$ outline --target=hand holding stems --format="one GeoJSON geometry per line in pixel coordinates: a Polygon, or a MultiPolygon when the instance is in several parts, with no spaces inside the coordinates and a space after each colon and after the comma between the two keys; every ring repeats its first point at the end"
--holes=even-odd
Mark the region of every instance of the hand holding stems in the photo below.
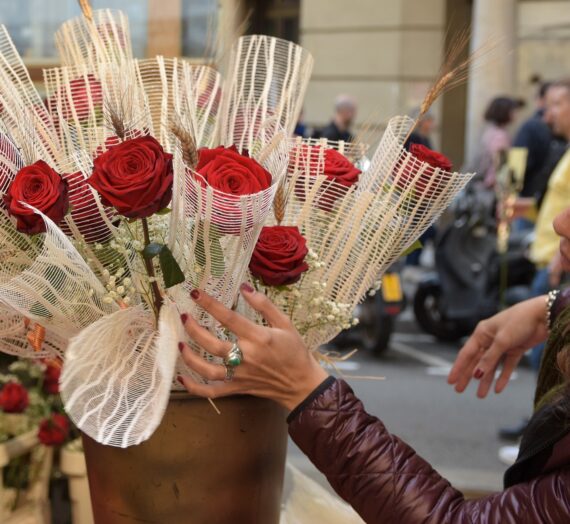
{"type": "Polygon", "coordinates": [[[502,392],[506,386],[513,371],[526,351],[535,345],[546,340],[548,333],[546,313],[546,294],[517,304],[478,324],[473,334],[461,349],[448,377],[448,383],[455,386],[455,390],[460,393],[465,390],[472,378],[480,379],[477,395],[480,399],[486,397],[494,381],[497,368],[502,364],[502,369],[494,388],[496,393],[502,392]]]}
{"type": "MultiPolygon", "coordinates": [[[[237,336],[237,343],[243,354],[243,363],[236,368],[233,381],[224,381],[226,372],[224,366],[207,362],[186,343],[181,342],[179,346],[186,364],[197,373],[208,380],[209,384],[200,384],[187,377],[178,378],[190,393],[203,397],[214,398],[236,394],[246,394],[272,399],[292,411],[328,376],[309,351],[288,317],[282,312],[263,294],[257,292],[247,284],[241,284],[242,296],[251,307],[260,313],[267,322],[268,326],[258,325],[226,307],[203,291],[194,290],[190,293],[194,301],[223,325],[237,336]]],[[[213,355],[225,358],[232,347],[232,343],[220,340],[201,326],[187,314],[182,314],[181,319],[190,338],[213,355]]]]}

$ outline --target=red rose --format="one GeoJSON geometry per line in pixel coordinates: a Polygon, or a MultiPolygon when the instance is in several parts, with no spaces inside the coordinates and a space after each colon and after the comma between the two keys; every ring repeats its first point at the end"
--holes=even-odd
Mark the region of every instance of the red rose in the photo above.
{"type": "Polygon", "coordinates": [[[151,136],[144,136],[128,140],[110,148],[94,160],[93,173],[87,182],[100,194],[103,205],[112,206],[122,215],[129,218],[145,218],[168,206],[172,196],[173,172],[172,155],[165,152],[159,142],[151,136]]]}
{"type": "MultiPolygon", "coordinates": [[[[309,176],[324,175],[330,183],[324,183],[319,187],[316,204],[319,208],[325,211],[331,211],[337,199],[344,196],[349,188],[358,182],[361,171],[357,168],[343,155],[335,149],[329,148],[323,149],[321,145],[313,146],[302,145],[299,149],[296,148],[292,150],[289,172],[293,174],[296,170],[300,170],[309,176]]],[[[303,202],[307,191],[312,186],[312,182],[302,178],[296,180],[295,194],[303,202]]]]}
{"type": "Polygon", "coordinates": [[[63,444],[66,440],[69,434],[69,421],[65,415],[53,413],[50,418],[43,419],[39,425],[38,438],[41,443],[47,446],[57,446],[63,444]]]}
{"type": "Polygon", "coordinates": [[[103,97],[102,85],[93,74],[89,74],[85,77],[81,77],[74,79],[69,82],[69,88],[63,87],[49,100],[48,105],[53,113],[58,112],[61,117],[66,120],[73,120],[74,116],[74,109],[78,120],[81,122],[87,120],[94,109],[96,117],[102,115],[103,97]]]}
{"type": "Polygon", "coordinates": [[[412,144],[410,148],[410,153],[417,159],[423,162],[426,162],[434,168],[438,168],[445,171],[450,171],[452,168],[452,162],[447,157],[440,153],[432,150],[420,144],[412,144]]]}
{"type": "Polygon", "coordinates": [[[5,413],[21,413],[25,411],[29,404],[29,398],[27,390],[19,383],[14,382],[6,383],[0,391],[0,406],[5,413]]]}
{"type": "MultiPolygon", "coordinates": [[[[111,237],[112,233],[103,217],[95,199],[92,188],[88,184],[87,180],[81,172],[78,172],[64,176],[69,186],[69,200],[71,208],[71,217],[75,225],[84,238],[86,242],[91,243],[98,242],[102,243],[107,241],[111,237]]],[[[64,233],[69,236],[74,236],[71,230],[64,222],[61,226],[64,233]]],[[[111,210],[107,210],[107,218],[112,221],[113,218],[111,210]]]]}
{"type": "Polygon", "coordinates": [[[59,393],[59,380],[61,373],[61,369],[59,366],[52,364],[47,364],[44,374],[43,389],[46,393],[50,394],[55,395],[59,393]]]}
{"type": "Polygon", "coordinates": [[[17,218],[17,227],[18,231],[29,234],[34,234],[45,232],[46,228],[43,219],[32,210],[24,206],[20,202],[26,203],[42,212],[57,224],[62,220],[69,208],[68,184],[61,176],[44,161],[40,160],[33,164],[22,168],[16,175],[4,197],[4,201],[10,214],[17,218]]]}
{"type": "Polygon", "coordinates": [[[253,276],[260,278],[266,286],[277,286],[293,284],[299,280],[302,273],[309,269],[305,259],[308,252],[305,239],[300,233],[296,226],[265,226],[262,230],[252,255],[249,268],[253,276]]]}
{"type": "Polygon", "coordinates": [[[203,188],[208,186],[225,194],[217,194],[214,199],[210,219],[222,234],[240,234],[241,222],[245,219],[245,230],[252,228],[255,213],[251,206],[244,207],[241,197],[257,193],[267,189],[271,186],[272,178],[269,172],[245,152],[240,154],[235,146],[228,147],[221,146],[214,149],[203,148],[199,150],[199,159],[195,170],[199,174],[196,178],[203,188]]]}
{"type": "Polygon", "coordinates": [[[214,149],[203,148],[199,150],[199,159],[195,171],[201,175],[206,183],[213,188],[231,195],[240,196],[253,194],[265,190],[271,186],[272,178],[269,172],[245,152],[240,154],[235,146],[228,147],[220,146],[214,149]]]}
{"type": "Polygon", "coordinates": [[[430,179],[435,172],[435,168],[444,171],[451,171],[452,167],[452,162],[442,154],[432,150],[420,144],[412,144],[410,148],[410,153],[413,158],[407,161],[403,168],[397,181],[398,187],[403,190],[408,186],[410,180],[416,177],[420,169],[424,169],[422,173],[416,180],[414,186],[414,190],[420,195],[424,193],[430,183],[430,179]],[[423,166],[419,162],[425,163],[423,166]]]}

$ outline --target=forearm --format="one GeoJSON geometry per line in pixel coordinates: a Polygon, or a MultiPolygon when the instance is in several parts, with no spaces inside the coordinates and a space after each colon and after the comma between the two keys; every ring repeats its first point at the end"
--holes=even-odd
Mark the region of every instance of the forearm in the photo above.
{"type": "Polygon", "coordinates": [[[444,523],[450,506],[463,503],[462,495],[455,490],[406,444],[388,432],[382,422],[365,412],[360,401],[353,395],[348,385],[341,381],[321,385],[321,391],[290,417],[290,433],[294,441],[326,477],[337,493],[354,507],[366,522],[444,523]]]}
{"type": "MultiPolygon", "coordinates": [[[[517,485],[505,491],[482,499],[466,501],[461,493],[455,489],[409,446],[387,431],[382,422],[366,413],[361,403],[352,393],[348,385],[342,381],[328,380],[302,406],[291,414],[289,431],[294,441],[326,477],[335,491],[355,509],[367,523],[446,524],[471,524],[475,522],[487,524],[512,523],[521,524],[543,522],[542,507],[532,497],[560,488],[561,480],[555,476],[542,477],[531,483],[517,485]]],[[[566,513],[566,502],[551,510],[566,513]]]]}

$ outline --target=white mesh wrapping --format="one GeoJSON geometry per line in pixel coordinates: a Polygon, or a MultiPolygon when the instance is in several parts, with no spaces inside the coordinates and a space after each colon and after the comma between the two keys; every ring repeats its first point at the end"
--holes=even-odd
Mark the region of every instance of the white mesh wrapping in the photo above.
{"type": "Polygon", "coordinates": [[[153,125],[150,110],[135,60],[119,64],[113,63],[101,63],[94,66],[87,64],[43,70],[49,110],[55,115],[60,140],[67,156],[80,149],[97,154],[107,138],[117,135],[113,127],[110,112],[114,112],[120,119],[127,134],[145,133],[153,133],[153,125]]]}
{"type": "Polygon", "coordinates": [[[5,127],[20,146],[30,162],[40,158],[50,163],[59,155],[59,146],[52,119],[44,105],[40,96],[33,84],[28,72],[5,27],[0,24],[0,117],[5,127]]]}
{"type": "Polygon", "coordinates": [[[160,423],[170,395],[170,389],[176,361],[179,354],[177,346],[182,337],[182,326],[177,306],[169,301],[162,306],[158,332],[155,328],[152,314],[140,307],[129,308],[105,317],[92,324],[70,341],[61,378],[61,393],[67,413],[82,431],[100,443],[124,448],[137,444],[149,438],[160,423]]]}
{"type": "Polygon", "coordinates": [[[4,213],[0,213],[0,302],[8,304],[16,311],[48,328],[55,334],[65,339],[75,334],[104,315],[116,310],[116,305],[103,303],[101,297],[105,291],[103,286],[70,241],[50,219],[36,211],[46,223],[47,232],[40,237],[28,237],[17,232],[12,223],[4,213]]]}
{"type": "MultiPolygon", "coordinates": [[[[314,267],[302,277],[296,286],[303,297],[308,297],[317,283],[322,286],[320,294],[323,300],[346,305],[350,312],[395,259],[418,238],[441,213],[473,175],[443,172],[418,161],[402,148],[406,134],[401,129],[412,122],[406,118],[397,117],[391,120],[367,172],[360,175],[358,184],[348,188],[329,180],[323,175],[324,157],[323,141],[318,144],[294,142],[290,156],[289,200],[283,225],[296,225],[306,240],[308,247],[316,253],[320,267],[314,267]]],[[[317,321],[312,315],[311,305],[292,296],[286,301],[269,291],[289,314],[311,348],[315,349],[336,335],[342,328],[323,319],[317,321]]]]}
{"type": "Polygon", "coordinates": [[[213,147],[215,144],[218,116],[220,110],[222,91],[222,79],[219,73],[209,66],[198,66],[184,63],[180,80],[180,85],[174,87],[178,90],[174,100],[174,111],[183,128],[191,131],[197,147],[213,147]]]}
{"type": "Polygon", "coordinates": [[[313,58],[306,50],[291,42],[263,35],[242,36],[232,49],[222,104],[222,116],[220,132],[220,142],[227,145],[233,144],[242,149],[270,122],[274,122],[284,129],[287,136],[292,133],[299,117],[305,92],[313,66],[313,58]]]}
{"type": "Polygon", "coordinates": [[[6,193],[12,181],[18,172],[24,165],[24,161],[14,141],[5,133],[0,132],[0,199],[6,193]]]}
{"type": "Polygon", "coordinates": [[[96,63],[120,62],[124,60],[132,59],[132,49],[128,19],[124,13],[118,10],[102,9],[93,11],[93,21],[88,20],[83,15],[64,22],[55,33],[55,41],[62,64],[66,66],[85,64],[92,66],[96,63]]]}

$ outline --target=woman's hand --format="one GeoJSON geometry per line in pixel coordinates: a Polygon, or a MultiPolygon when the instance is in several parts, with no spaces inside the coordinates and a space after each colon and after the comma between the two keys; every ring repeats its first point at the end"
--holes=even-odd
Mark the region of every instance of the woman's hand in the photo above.
{"type": "Polygon", "coordinates": [[[546,296],[539,296],[513,306],[490,318],[479,323],[474,332],[460,351],[448,378],[448,383],[455,386],[456,391],[461,393],[466,389],[472,377],[480,380],[477,394],[481,399],[486,396],[493,382],[498,365],[502,362],[502,370],[495,384],[495,392],[500,393],[506,386],[513,371],[526,351],[537,344],[546,340],[548,333],[546,322],[546,296]]]}
{"type": "MultiPolygon", "coordinates": [[[[179,343],[185,363],[198,374],[208,380],[209,384],[200,384],[187,377],[180,377],[180,381],[190,393],[203,397],[214,398],[235,394],[247,394],[272,399],[292,411],[328,376],[308,351],[301,337],[285,314],[275,307],[266,296],[253,290],[248,284],[243,284],[241,288],[243,299],[264,317],[270,327],[258,325],[229,309],[202,291],[195,290],[190,294],[196,303],[237,336],[237,343],[243,354],[243,362],[236,368],[232,381],[224,381],[226,374],[225,366],[206,361],[186,343],[179,343]]],[[[189,337],[212,355],[225,358],[232,347],[232,343],[222,341],[200,326],[190,315],[183,314],[182,319],[189,337]]]]}

